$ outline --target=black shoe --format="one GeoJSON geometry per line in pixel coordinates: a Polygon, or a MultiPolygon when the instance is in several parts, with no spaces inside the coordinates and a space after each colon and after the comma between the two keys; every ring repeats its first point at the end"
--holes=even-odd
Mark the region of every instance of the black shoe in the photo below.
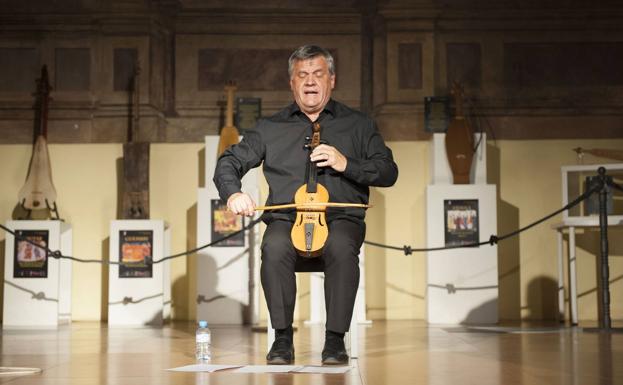
{"type": "Polygon", "coordinates": [[[294,363],[294,347],[291,339],[283,337],[277,337],[274,342],[269,352],[266,357],[267,364],[272,365],[286,365],[294,363]]]}
{"type": "Polygon", "coordinates": [[[322,353],[322,365],[343,365],[348,363],[349,357],[346,351],[343,338],[332,336],[327,335],[322,353]]]}

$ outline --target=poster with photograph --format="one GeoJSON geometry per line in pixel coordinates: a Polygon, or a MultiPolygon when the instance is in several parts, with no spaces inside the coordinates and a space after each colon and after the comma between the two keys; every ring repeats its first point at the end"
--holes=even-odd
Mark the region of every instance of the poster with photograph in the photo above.
{"type": "Polygon", "coordinates": [[[14,252],[14,265],[13,278],[47,278],[48,274],[48,261],[46,248],[49,243],[49,230],[15,230],[16,234],[14,252]],[[36,244],[42,246],[37,248],[36,244]]]}
{"type": "Polygon", "coordinates": [[[465,245],[479,242],[479,229],[478,206],[478,200],[444,200],[445,228],[445,246],[454,246],[465,245]]]}
{"type": "MultiPolygon", "coordinates": [[[[244,225],[243,217],[235,214],[228,210],[225,203],[218,199],[213,199],[211,202],[211,214],[212,212],[211,225],[212,230],[211,239],[212,242],[232,233],[243,229],[244,225]]],[[[241,232],[234,236],[216,244],[212,247],[244,247],[245,243],[244,232],[241,232]]]]}
{"type": "Polygon", "coordinates": [[[153,230],[121,230],[119,236],[119,278],[151,278],[153,273],[153,230]]]}

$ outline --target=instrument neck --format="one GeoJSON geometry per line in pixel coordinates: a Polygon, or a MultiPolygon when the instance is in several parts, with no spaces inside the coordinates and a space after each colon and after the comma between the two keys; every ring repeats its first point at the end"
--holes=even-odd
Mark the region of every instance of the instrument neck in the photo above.
{"type": "Polygon", "coordinates": [[[41,73],[41,77],[38,81],[39,120],[39,130],[38,134],[42,136],[47,139],[47,129],[49,98],[50,89],[51,89],[48,78],[47,66],[43,65],[41,73]]]}
{"type": "Polygon", "coordinates": [[[307,187],[306,191],[309,193],[315,193],[317,190],[317,183],[318,178],[317,171],[317,167],[315,163],[308,159],[308,162],[306,175],[307,187]]]}
{"type": "Polygon", "coordinates": [[[234,127],[234,93],[237,88],[233,84],[229,84],[224,88],[227,94],[226,117],[226,127],[234,127]]]}
{"type": "MultiPolygon", "coordinates": [[[[315,193],[317,190],[317,185],[318,175],[316,163],[311,161],[308,155],[307,162],[306,177],[306,181],[307,187],[306,192],[311,193],[315,193]]],[[[319,122],[314,122],[312,125],[312,133],[311,142],[309,146],[308,145],[309,155],[320,143],[320,132],[321,128],[319,122]]]]}

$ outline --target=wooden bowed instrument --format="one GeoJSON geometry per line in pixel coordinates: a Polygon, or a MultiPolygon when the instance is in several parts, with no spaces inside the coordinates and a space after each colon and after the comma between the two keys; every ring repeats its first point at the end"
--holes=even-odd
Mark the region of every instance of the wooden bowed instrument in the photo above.
{"type": "MultiPolygon", "coordinates": [[[[317,182],[317,168],[315,163],[308,159],[306,173],[306,183],[297,190],[294,197],[295,204],[315,203],[320,205],[313,206],[305,210],[297,209],[297,215],[291,231],[291,237],[294,247],[301,256],[308,257],[314,257],[320,254],[328,236],[328,229],[325,216],[326,206],[322,204],[329,202],[329,194],[327,190],[324,186],[317,182]]],[[[320,125],[316,121],[313,125],[313,131],[310,143],[305,146],[311,153],[320,143],[320,125]]]]}
{"type": "Polygon", "coordinates": [[[470,174],[474,152],[472,136],[472,131],[465,118],[463,112],[463,98],[464,94],[462,86],[455,81],[451,92],[455,99],[455,104],[456,110],[454,119],[449,124],[446,136],[446,148],[449,164],[452,171],[454,184],[470,184],[470,174]]]}
{"type": "MultiPolygon", "coordinates": [[[[293,204],[288,204],[256,207],[255,210],[269,210],[289,208],[297,208],[297,215],[291,231],[291,239],[294,247],[300,256],[309,258],[319,256],[326,241],[329,233],[325,213],[327,207],[356,207],[367,208],[372,206],[364,204],[329,202],[329,194],[326,188],[317,181],[317,165],[308,158],[306,173],[306,183],[296,191],[293,204]]],[[[309,143],[305,146],[311,153],[320,143],[320,125],[316,121],[313,125],[313,133],[309,143]]]]}

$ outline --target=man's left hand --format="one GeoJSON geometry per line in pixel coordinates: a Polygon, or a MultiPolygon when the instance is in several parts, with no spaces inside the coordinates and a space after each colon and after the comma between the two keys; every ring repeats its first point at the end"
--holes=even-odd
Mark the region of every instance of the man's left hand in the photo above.
{"type": "Polygon", "coordinates": [[[312,152],[310,158],[312,162],[316,162],[317,167],[330,167],[339,172],[342,172],[346,169],[347,161],[346,157],[334,147],[325,144],[321,144],[316,147],[312,152]]]}

